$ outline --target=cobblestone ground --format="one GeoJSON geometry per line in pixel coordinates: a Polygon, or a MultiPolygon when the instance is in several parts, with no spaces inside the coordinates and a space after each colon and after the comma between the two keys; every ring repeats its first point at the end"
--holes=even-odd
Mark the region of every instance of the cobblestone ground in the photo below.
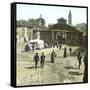
{"type": "MultiPolygon", "coordinates": [[[[54,48],[55,51],[57,55],[56,59],[54,64],[50,63],[50,54],[53,49],[53,48],[44,49],[37,51],[35,50],[34,54],[33,52],[24,52],[23,48],[25,47],[21,44],[20,44],[18,45],[17,46],[17,86],[29,85],[33,85],[48,84],[66,83],[71,83],[80,82],[84,82],[82,81],[83,79],[83,73],[84,69],[83,58],[82,59],[82,63],[80,69],[78,69],[78,64],[77,57],[75,56],[70,56],[69,54],[69,50],[68,52],[68,56],[65,58],[63,58],[63,49],[61,50],[57,48],[54,48]],[[33,56],[34,56],[36,52],[38,52],[40,56],[42,52],[44,52],[46,56],[45,64],[44,68],[37,67],[39,68],[35,69],[34,67],[34,65],[33,56]]],[[[72,47],[72,50],[74,51],[79,47],[72,47]]],[[[39,64],[38,66],[40,66],[39,64]]],[[[67,48],[68,50],[68,47],[67,48]]]]}

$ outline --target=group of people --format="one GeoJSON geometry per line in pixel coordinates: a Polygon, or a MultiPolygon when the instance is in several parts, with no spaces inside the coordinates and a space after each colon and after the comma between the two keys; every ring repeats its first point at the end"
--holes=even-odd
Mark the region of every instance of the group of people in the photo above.
{"type": "MultiPolygon", "coordinates": [[[[43,68],[44,68],[45,56],[43,51],[40,57],[39,56],[38,52],[36,52],[36,55],[35,53],[33,60],[34,58],[35,64],[35,65],[36,70],[38,66],[39,68],[38,64],[40,63],[40,67],[43,68]]],[[[87,73],[88,68],[87,64],[88,66],[87,61],[87,55],[86,53],[83,60],[84,64],[84,68],[85,66],[84,70],[84,74],[83,81],[86,82],[87,82],[87,78],[88,72],[87,73]]],[[[80,70],[82,56],[80,50],[77,55],[78,65],[79,63],[78,67],[80,70]]],[[[56,54],[54,50],[52,50],[51,55],[51,63],[55,63],[55,60],[56,54]]],[[[64,57],[66,57],[66,54],[67,50],[65,46],[64,51],[64,57]]],[[[73,49],[69,48],[70,53],[71,55],[71,50],[73,49]]]]}
{"type": "MultiPolygon", "coordinates": [[[[42,52],[42,54],[39,58],[39,55],[37,51],[36,54],[35,54],[33,59],[35,62],[35,68],[37,68],[40,61],[40,67],[43,68],[44,67],[45,57],[44,52],[42,52]]],[[[51,53],[51,63],[55,63],[55,60],[56,54],[54,50],[54,48],[51,53]]],[[[67,57],[67,48],[65,46],[64,51],[64,56],[62,57],[67,57]]],[[[72,49],[71,46],[69,49],[70,53],[71,56],[72,49]]]]}
{"type": "MultiPolygon", "coordinates": [[[[45,57],[44,52],[42,52],[42,54],[39,58],[39,55],[37,51],[36,54],[35,53],[33,60],[34,58],[35,63],[35,67],[36,69],[40,61],[40,65],[42,69],[44,67],[45,57]]],[[[80,69],[82,56],[80,50],[77,55],[78,65],[79,70],[80,69]]],[[[52,50],[51,55],[51,63],[55,63],[56,54],[54,50],[52,50]]],[[[67,48],[65,46],[64,51],[63,57],[67,57],[67,48]]],[[[72,48],[70,46],[69,50],[70,52],[70,56],[72,52],[72,48]]]]}
{"type": "MultiPolygon", "coordinates": [[[[43,68],[44,68],[45,56],[43,51],[42,54],[39,58],[39,55],[37,51],[36,53],[33,58],[33,59],[35,62],[35,68],[37,68],[40,61],[40,67],[43,68]]],[[[56,54],[54,50],[51,52],[51,63],[54,63],[55,61],[56,54]]]]}
{"type": "MultiPolygon", "coordinates": [[[[64,50],[64,54],[63,57],[67,57],[67,48],[65,46],[64,50]]],[[[72,50],[71,46],[69,49],[70,54],[71,56],[72,50]]]]}
{"type": "Polygon", "coordinates": [[[35,63],[35,67],[36,69],[40,60],[40,65],[42,69],[44,67],[45,57],[44,52],[42,52],[42,56],[41,54],[40,59],[37,51],[36,54],[35,53],[33,60],[34,58],[35,63]]]}

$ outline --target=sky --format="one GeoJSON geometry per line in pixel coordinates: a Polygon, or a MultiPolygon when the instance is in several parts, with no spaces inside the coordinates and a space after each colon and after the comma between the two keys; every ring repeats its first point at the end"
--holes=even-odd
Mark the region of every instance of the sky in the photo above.
{"type": "Polygon", "coordinates": [[[86,16],[87,12],[86,14],[86,8],[82,8],[78,7],[80,8],[72,7],[65,7],[61,6],[63,7],[59,6],[49,6],[35,5],[21,4],[17,4],[17,20],[24,19],[25,20],[32,19],[30,18],[36,19],[40,17],[40,13],[41,14],[43,19],[45,19],[46,25],[47,27],[48,25],[49,24],[53,24],[57,23],[57,19],[62,18],[62,17],[66,19],[67,20],[68,20],[68,16],[69,10],[71,10],[72,16],[72,24],[75,25],[79,23],[86,23],[87,14],[86,16]]]}

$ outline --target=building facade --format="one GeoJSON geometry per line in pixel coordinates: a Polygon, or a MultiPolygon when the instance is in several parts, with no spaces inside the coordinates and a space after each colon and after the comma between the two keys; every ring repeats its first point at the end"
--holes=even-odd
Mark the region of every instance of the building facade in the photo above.
{"type": "Polygon", "coordinates": [[[67,29],[68,30],[65,29],[60,28],[62,29],[59,28],[57,29],[56,27],[56,29],[53,27],[47,28],[37,27],[39,28],[35,27],[37,28],[33,27],[35,28],[25,27],[17,27],[17,34],[18,32],[17,36],[17,40],[19,43],[19,41],[23,42],[28,41],[34,39],[39,39],[44,40],[45,43],[52,43],[50,44],[54,43],[61,44],[74,45],[78,45],[82,44],[82,37],[83,33],[76,30],[69,30],[67,29]]]}
{"type": "Polygon", "coordinates": [[[72,24],[72,18],[71,11],[69,11],[68,19],[69,19],[68,23],[67,25],[67,20],[63,18],[61,18],[57,19],[57,23],[49,26],[50,27],[46,27],[45,25],[45,21],[40,14],[40,17],[38,19],[34,20],[35,19],[31,20],[31,22],[34,22],[32,23],[31,24],[29,19],[29,24],[22,24],[22,23],[19,25],[17,25],[17,42],[21,42],[19,41],[23,42],[28,41],[34,39],[39,39],[44,40],[45,43],[52,44],[61,44],[74,45],[78,45],[82,44],[82,37],[83,33],[79,31],[74,27],[70,24],[72,24]]]}

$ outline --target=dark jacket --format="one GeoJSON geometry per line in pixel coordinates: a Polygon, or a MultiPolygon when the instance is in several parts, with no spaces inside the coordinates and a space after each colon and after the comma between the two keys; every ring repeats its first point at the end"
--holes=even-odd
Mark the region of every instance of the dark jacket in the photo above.
{"type": "Polygon", "coordinates": [[[39,60],[39,55],[35,55],[34,58],[35,62],[38,62],[39,60]]]}
{"type": "Polygon", "coordinates": [[[41,55],[41,61],[45,61],[45,55],[41,55]]]}

